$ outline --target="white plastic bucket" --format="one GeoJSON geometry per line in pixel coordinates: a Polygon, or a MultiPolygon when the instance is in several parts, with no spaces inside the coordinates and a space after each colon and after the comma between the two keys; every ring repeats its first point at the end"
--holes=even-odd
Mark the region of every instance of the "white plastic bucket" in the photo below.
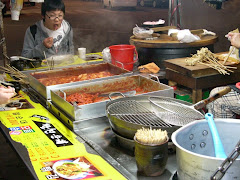
{"type": "Polygon", "coordinates": [[[11,19],[17,21],[19,20],[20,12],[21,11],[15,10],[11,10],[11,19]]]}

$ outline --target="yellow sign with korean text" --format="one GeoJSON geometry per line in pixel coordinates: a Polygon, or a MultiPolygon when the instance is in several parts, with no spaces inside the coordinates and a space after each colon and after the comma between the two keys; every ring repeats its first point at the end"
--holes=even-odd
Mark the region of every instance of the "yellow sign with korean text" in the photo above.
{"type": "Polygon", "coordinates": [[[40,180],[49,179],[59,180],[68,179],[89,179],[93,180],[98,179],[115,179],[119,180],[126,179],[100,156],[88,153],[85,148],[84,144],[75,133],[70,130],[45,108],[41,105],[32,101],[27,95],[20,91],[19,95],[13,98],[10,103],[0,106],[0,119],[3,125],[5,125],[9,130],[9,134],[14,141],[21,143],[25,146],[27,150],[34,169],[37,176],[40,180]]]}

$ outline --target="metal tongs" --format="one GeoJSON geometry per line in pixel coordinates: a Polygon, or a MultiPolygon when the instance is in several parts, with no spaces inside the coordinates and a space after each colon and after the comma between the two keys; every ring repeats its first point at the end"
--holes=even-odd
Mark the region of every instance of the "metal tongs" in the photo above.
{"type": "Polygon", "coordinates": [[[52,70],[54,69],[54,63],[53,56],[51,60],[49,60],[49,65],[50,63],[49,69],[52,70]]]}
{"type": "Polygon", "coordinates": [[[43,53],[47,63],[47,65],[49,68],[49,70],[53,70],[54,68],[54,63],[53,56],[51,60],[47,60],[46,54],[44,50],[43,53]],[[49,62],[48,63],[48,61],[49,61],[49,62]]]}

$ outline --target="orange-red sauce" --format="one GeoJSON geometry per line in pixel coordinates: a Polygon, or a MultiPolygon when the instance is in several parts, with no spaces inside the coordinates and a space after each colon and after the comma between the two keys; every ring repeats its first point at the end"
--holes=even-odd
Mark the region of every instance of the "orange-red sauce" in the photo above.
{"type": "MultiPolygon", "coordinates": [[[[103,97],[101,95],[100,97],[101,93],[84,93],[78,92],[67,96],[66,98],[66,102],[67,101],[73,104],[75,102],[78,104],[76,105],[81,105],[93,103],[107,100],[110,99],[107,97],[103,97]]],[[[146,91],[142,88],[141,87],[137,87],[137,88],[129,90],[121,91],[122,93],[135,90],[136,92],[136,94],[141,94],[149,92],[147,91],[146,91]]]]}
{"type": "Polygon", "coordinates": [[[107,77],[115,75],[107,71],[99,71],[101,72],[93,73],[86,73],[78,75],[74,75],[62,77],[55,77],[38,79],[43,85],[48,86],[60,84],[75,82],[80,81],[89,80],[93,79],[107,77]]]}

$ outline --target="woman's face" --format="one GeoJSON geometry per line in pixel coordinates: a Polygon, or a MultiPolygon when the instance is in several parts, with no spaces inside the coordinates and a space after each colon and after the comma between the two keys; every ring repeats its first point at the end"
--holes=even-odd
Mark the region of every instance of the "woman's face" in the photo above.
{"type": "Polygon", "coordinates": [[[45,17],[45,24],[44,22],[45,27],[46,27],[51,30],[56,30],[60,28],[64,17],[64,13],[61,11],[57,10],[55,11],[47,11],[45,17]]]}

